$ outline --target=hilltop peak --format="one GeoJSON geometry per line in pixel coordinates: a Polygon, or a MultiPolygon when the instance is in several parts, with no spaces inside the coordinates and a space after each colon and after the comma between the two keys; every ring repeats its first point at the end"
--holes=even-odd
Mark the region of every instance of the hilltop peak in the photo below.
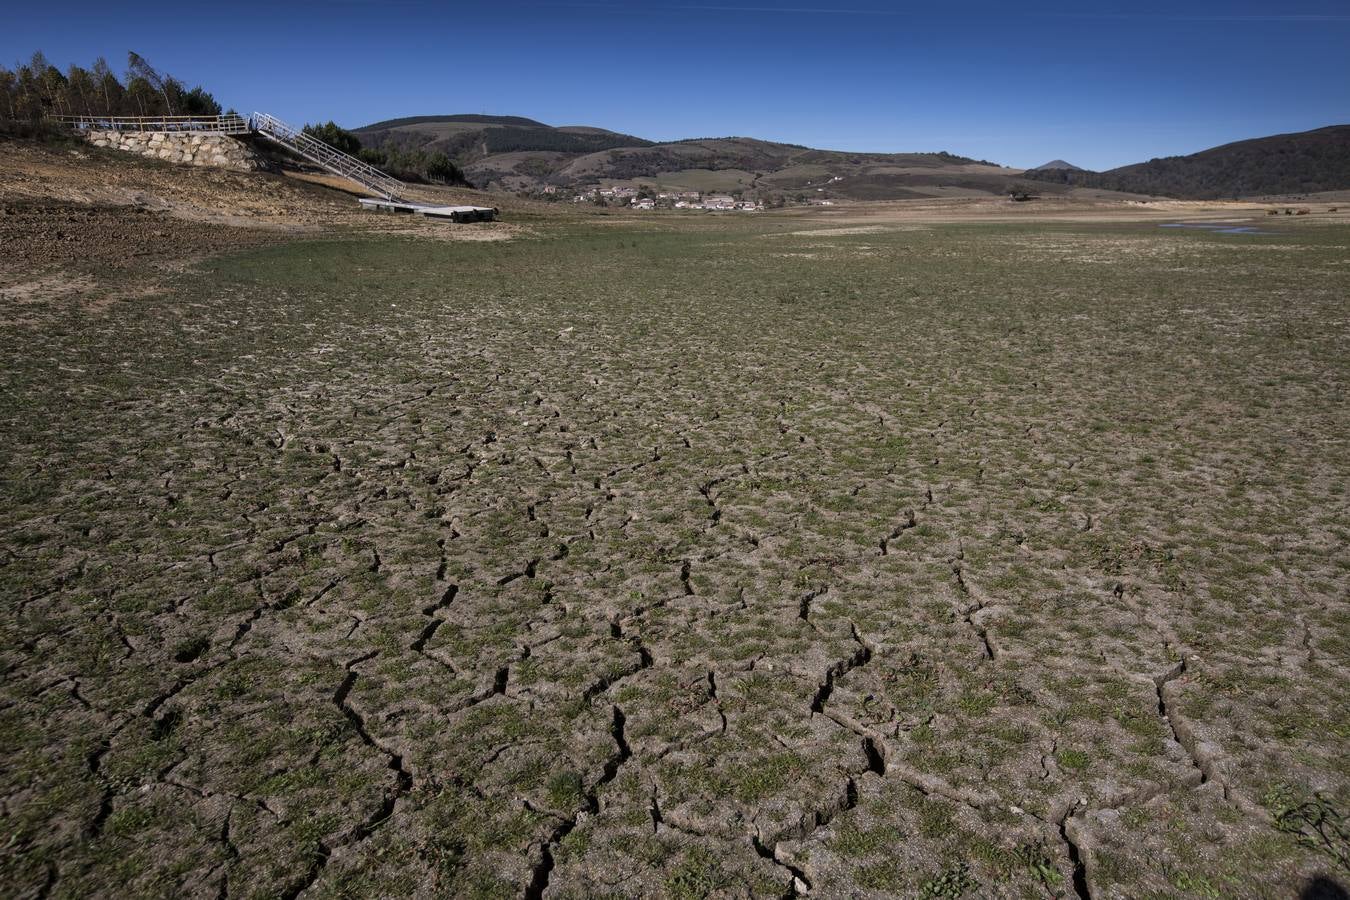
{"type": "Polygon", "coordinates": [[[1075,171],[1087,171],[1079,167],[1061,159],[1056,159],[1039,166],[1034,167],[1033,171],[1038,170],[1055,169],[1075,171]]]}

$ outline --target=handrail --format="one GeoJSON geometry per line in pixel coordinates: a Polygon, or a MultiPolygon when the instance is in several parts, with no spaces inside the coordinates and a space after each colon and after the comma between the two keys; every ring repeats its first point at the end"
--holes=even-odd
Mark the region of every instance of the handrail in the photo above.
{"type": "Polygon", "coordinates": [[[382,171],[311,136],[266,113],[255,112],[252,117],[252,125],[256,132],[277,142],[307,159],[341,176],[357,182],[389,200],[400,200],[399,191],[403,189],[403,184],[382,171]]]}
{"type": "Polygon", "coordinates": [[[158,121],[167,120],[190,121],[210,121],[227,119],[234,120],[244,120],[243,116],[236,114],[221,114],[217,115],[207,114],[198,115],[194,114],[175,115],[165,114],[149,116],[113,116],[94,114],[62,114],[49,117],[61,121],[88,120],[158,121]]]}
{"type": "Polygon", "coordinates": [[[125,131],[184,131],[235,134],[248,134],[252,130],[247,119],[238,115],[200,116],[110,116],[88,115],[57,115],[49,118],[78,129],[95,129],[125,131]]]}

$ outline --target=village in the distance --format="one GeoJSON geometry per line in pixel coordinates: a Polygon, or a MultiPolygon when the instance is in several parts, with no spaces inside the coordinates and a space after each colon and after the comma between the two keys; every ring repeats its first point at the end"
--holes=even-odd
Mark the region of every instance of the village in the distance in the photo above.
{"type": "MultiPolygon", "coordinates": [[[[738,192],[726,194],[705,193],[698,191],[658,191],[645,187],[608,186],[595,188],[575,194],[573,202],[612,206],[625,206],[639,210],[672,209],[725,211],[763,211],[766,207],[763,201],[744,197],[738,192]]],[[[822,205],[832,205],[832,201],[820,201],[822,205]]],[[[546,188],[547,193],[554,192],[546,188]]]]}

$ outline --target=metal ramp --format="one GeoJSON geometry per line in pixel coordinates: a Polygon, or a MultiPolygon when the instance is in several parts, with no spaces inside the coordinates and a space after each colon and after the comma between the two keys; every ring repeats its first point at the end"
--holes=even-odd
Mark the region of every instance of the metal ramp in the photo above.
{"type": "Polygon", "coordinates": [[[265,113],[254,112],[251,120],[252,130],[337,175],[355,182],[390,201],[403,202],[399,192],[405,188],[402,183],[378,169],[348,154],[344,153],[265,113]]]}

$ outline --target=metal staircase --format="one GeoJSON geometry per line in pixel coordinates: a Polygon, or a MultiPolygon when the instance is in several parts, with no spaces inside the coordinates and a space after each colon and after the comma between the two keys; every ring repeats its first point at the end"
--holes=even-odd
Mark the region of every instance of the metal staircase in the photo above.
{"type": "Polygon", "coordinates": [[[250,123],[254,131],[335,174],[358,183],[387,200],[403,201],[399,193],[405,188],[402,183],[378,169],[352,156],[342,152],[265,113],[254,112],[250,123]]]}

